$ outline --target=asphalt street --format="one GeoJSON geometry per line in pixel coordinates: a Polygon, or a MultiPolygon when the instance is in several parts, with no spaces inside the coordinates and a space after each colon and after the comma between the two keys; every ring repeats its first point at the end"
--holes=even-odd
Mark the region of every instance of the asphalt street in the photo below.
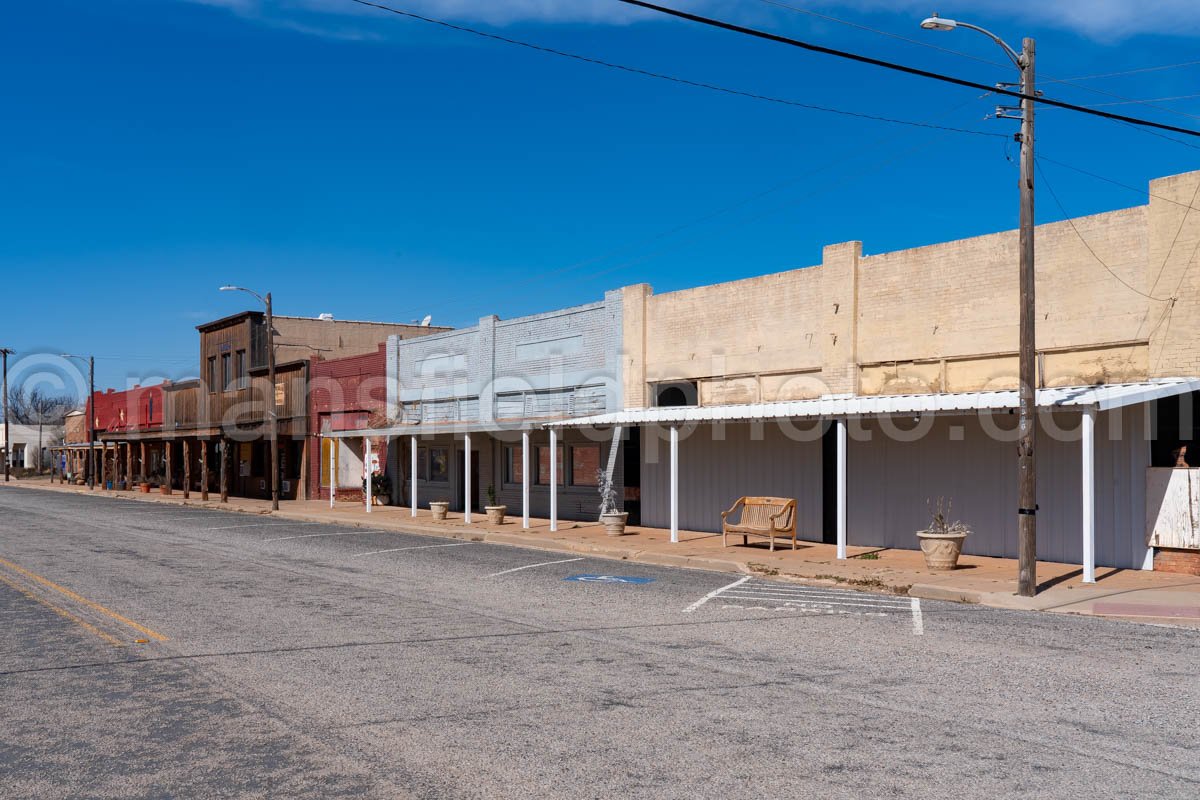
{"type": "Polygon", "coordinates": [[[8,488],[0,490],[0,709],[0,795],[7,797],[756,798],[997,797],[1200,797],[1200,631],[1082,617],[996,610],[580,557],[567,554],[123,500],[8,488]]]}

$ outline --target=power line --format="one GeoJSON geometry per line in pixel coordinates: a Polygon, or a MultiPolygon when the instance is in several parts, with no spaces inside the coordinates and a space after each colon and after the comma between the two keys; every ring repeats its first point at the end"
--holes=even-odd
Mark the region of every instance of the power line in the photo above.
{"type": "MultiPolygon", "coordinates": [[[[1149,104],[1153,102],[1165,102],[1192,99],[1200,97],[1200,93],[1156,98],[1149,100],[1145,100],[1131,99],[1119,101],[1094,104],[1089,105],[1094,108],[1108,106],[1134,104],[1149,104]]],[[[1200,119],[1200,116],[1185,114],[1185,116],[1195,116],[1200,119]]]]}
{"type": "Polygon", "coordinates": [[[1112,269],[1095,251],[1076,225],[1075,221],[1067,211],[1046,176],[1038,160],[1035,159],[1035,166],[1043,183],[1061,212],[1065,221],[1069,224],[1079,240],[1098,263],[1117,281],[1138,295],[1157,302],[1168,302],[1174,298],[1171,297],[1160,298],[1144,292],[1129,283],[1112,269]]]}
{"type": "Polygon", "coordinates": [[[935,72],[811,43],[756,29],[639,0],[617,0],[623,3],[713,27],[848,60],[916,76],[1020,99],[1034,101],[1043,105],[1071,110],[1081,113],[1136,125],[1170,131],[1200,138],[1200,131],[1114,113],[1040,96],[1027,96],[1018,91],[988,85],[935,72]]]}
{"type": "Polygon", "coordinates": [[[1200,211],[1200,209],[1187,204],[1162,195],[1158,195],[1145,189],[1136,187],[1116,180],[1046,156],[1039,152],[1038,160],[1048,162],[1098,180],[1106,182],[1119,187],[1124,188],[1143,196],[1153,197],[1192,210],[1200,211]]]}
{"type": "Polygon", "coordinates": [[[657,72],[532,43],[403,10],[367,0],[348,0],[351,2],[453,30],[544,53],[642,76],[735,96],[814,111],[913,127],[927,128],[987,137],[1009,138],[1004,135],[990,132],[944,126],[926,122],[894,118],[819,105],[742,90],[657,72]]]}
{"type": "MultiPolygon", "coordinates": [[[[761,3],[785,9],[812,17],[866,31],[936,51],[958,56],[989,65],[1009,68],[1009,63],[984,58],[965,52],[932,44],[932,43],[817,12],[777,0],[757,0],[761,3]]],[[[1193,119],[1200,119],[1200,116],[1156,104],[1156,100],[1139,100],[1126,97],[1104,90],[1076,83],[1077,78],[1055,78],[1044,74],[1040,76],[1043,83],[1058,83],[1096,94],[1117,99],[1126,103],[1137,104],[1193,119]]],[[[1168,68],[1160,67],[1130,71],[1137,72],[1168,68]]],[[[1117,75],[1126,73],[1113,73],[1117,75]]]]}
{"type": "Polygon", "coordinates": [[[1137,68],[1121,71],[1090,75],[1071,78],[1065,80],[1076,81],[1080,81],[1116,77],[1191,66],[1200,65],[1200,59],[1172,64],[1137,68]]]}

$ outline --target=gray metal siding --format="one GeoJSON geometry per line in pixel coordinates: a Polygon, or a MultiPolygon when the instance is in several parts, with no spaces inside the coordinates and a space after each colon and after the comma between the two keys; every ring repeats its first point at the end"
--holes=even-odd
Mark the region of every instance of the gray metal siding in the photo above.
{"type": "MultiPolygon", "coordinates": [[[[688,436],[681,430],[679,448],[679,509],[681,529],[720,532],[722,512],[741,496],[763,495],[788,497],[797,499],[797,532],[799,538],[820,541],[822,537],[821,475],[822,449],[820,440],[801,442],[791,441],[776,424],[760,425],[762,440],[752,439],[753,424],[725,425],[723,441],[714,439],[712,426],[701,426],[688,436]]],[[[641,496],[643,525],[669,528],[669,447],[666,430],[643,429],[643,456],[641,496]]]]}
{"type": "MultiPolygon", "coordinates": [[[[848,540],[853,545],[916,549],[915,531],[928,526],[928,503],[944,497],[953,504],[952,515],[973,527],[963,549],[967,554],[1013,558],[1017,555],[1016,443],[999,441],[987,435],[976,417],[945,417],[934,420],[929,434],[914,442],[897,441],[882,434],[876,422],[863,422],[862,429],[871,433],[871,441],[857,441],[852,435],[848,452],[848,540]]],[[[1124,414],[1124,434],[1115,441],[1109,436],[1120,418],[1118,411],[1099,414],[1096,434],[1096,565],[1140,569],[1145,553],[1143,518],[1147,456],[1140,408],[1124,414]]],[[[1079,414],[1057,414],[1053,424],[1073,438],[1065,441],[1039,426],[1038,449],[1038,557],[1043,560],[1080,564],[1082,557],[1081,500],[1081,447],[1077,437],[1079,414]]],[[[1007,427],[1014,423],[999,417],[999,423],[1007,427]]]]}
{"type": "MultiPolygon", "coordinates": [[[[915,441],[901,441],[884,434],[877,421],[852,420],[848,454],[848,538],[850,545],[910,549],[918,548],[915,532],[929,524],[928,503],[942,496],[953,503],[952,516],[969,524],[974,531],[964,544],[967,554],[1012,558],[1017,554],[1016,509],[1016,445],[989,437],[977,417],[941,417],[928,419],[929,432],[915,441]],[[871,436],[865,442],[858,431],[871,436]]],[[[797,498],[799,538],[821,540],[821,442],[794,442],[773,423],[763,425],[762,441],[750,440],[751,425],[728,425],[724,442],[713,439],[711,426],[702,426],[680,440],[680,527],[687,530],[720,531],[720,512],[741,495],[775,495],[797,498]]],[[[1145,472],[1149,464],[1142,407],[1098,414],[1096,435],[1096,565],[1140,569],[1145,556],[1145,472]]],[[[1081,447],[1077,437],[1078,413],[1055,414],[1053,424],[1066,433],[1067,441],[1041,426],[1038,442],[1038,553],[1041,560],[1080,564],[1082,557],[1081,500],[1081,447]]],[[[644,525],[669,527],[669,452],[665,434],[643,429],[642,508],[644,525]]],[[[1012,427],[1016,418],[998,414],[997,428],[1012,427]]]]}

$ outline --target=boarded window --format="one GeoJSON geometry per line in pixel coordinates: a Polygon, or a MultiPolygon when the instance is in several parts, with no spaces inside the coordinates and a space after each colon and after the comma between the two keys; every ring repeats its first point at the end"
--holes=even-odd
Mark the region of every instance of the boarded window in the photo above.
{"type": "MultiPolygon", "coordinates": [[[[330,486],[330,465],[331,453],[336,454],[337,450],[336,444],[336,440],[329,438],[323,438],[321,441],[321,448],[320,487],[326,487],[330,486]]],[[[336,466],[332,473],[336,475],[336,466]]]]}
{"type": "Polygon", "coordinates": [[[521,484],[524,478],[523,465],[523,452],[521,446],[507,446],[504,451],[505,453],[505,461],[504,482],[510,484],[521,484]]]}
{"type": "MultiPolygon", "coordinates": [[[[550,485],[550,460],[551,450],[547,447],[537,447],[535,452],[537,456],[537,484],[542,485],[550,485]]],[[[564,485],[564,449],[561,445],[557,449],[557,485],[564,485]]]]}
{"type": "Polygon", "coordinates": [[[222,380],[221,385],[223,390],[227,390],[231,388],[232,380],[232,365],[231,356],[228,352],[221,355],[221,362],[222,380]]]}
{"type": "Polygon", "coordinates": [[[600,469],[601,457],[601,449],[598,443],[593,445],[587,445],[571,446],[571,485],[576,486],[594,487],[598,485],[598,473],[600,469]]]}

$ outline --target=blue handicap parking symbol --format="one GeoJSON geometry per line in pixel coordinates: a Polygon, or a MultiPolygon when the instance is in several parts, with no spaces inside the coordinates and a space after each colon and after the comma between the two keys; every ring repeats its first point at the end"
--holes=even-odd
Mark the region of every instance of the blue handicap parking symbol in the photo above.
{"type": "Polygon", "coordinates": [[[609,575],[593,575],[584,574],[580,575],[573,575],[563,579],[567,581],[607,583],[638,584],[636,585],[647,584],[654,581],[654,578],[609,575]]]}

